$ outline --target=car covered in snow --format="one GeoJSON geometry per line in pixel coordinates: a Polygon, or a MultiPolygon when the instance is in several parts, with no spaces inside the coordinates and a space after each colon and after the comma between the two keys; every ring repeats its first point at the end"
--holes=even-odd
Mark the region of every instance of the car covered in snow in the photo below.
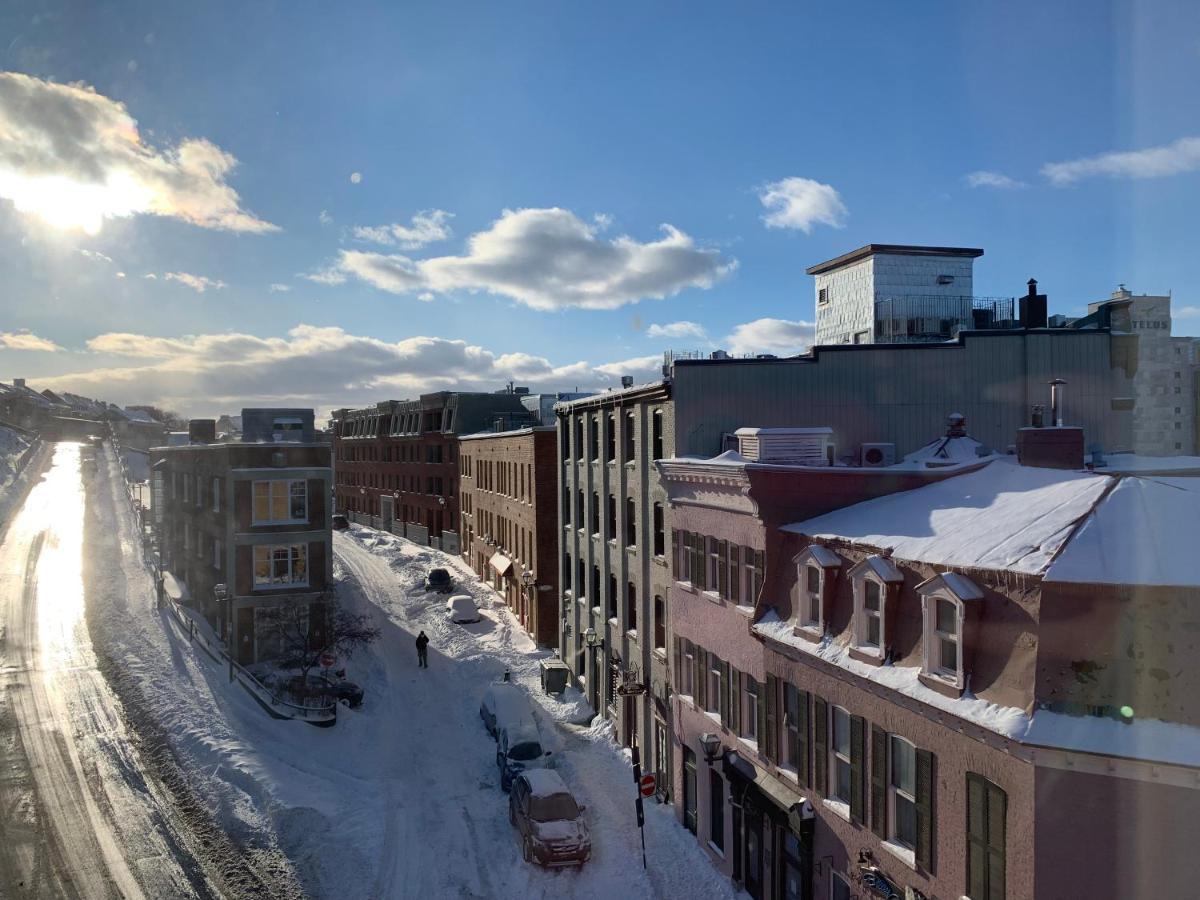
{"type": "Polygon", "coordinates": [[[489,734],[497,739],[499,729],[512,724],[534,725],[532,708],[525,692],[506,677],[491,683],[485,691],[480,704],[480,716],[489,734]]]}
{"type": "Polygon", "coordinates": [[[449,572],[444,568],[432,568],[428,573],[424,581],[424,587],[426,591],[442,593],[449,593],[452,591],[454,584],[449,572]]]}
{"type": "Polygon", "coordinates": [[[497,736],[496,762],[500,773],[501,790],[508,791],[515,777],[531,770],[554,767],[552,752],[544,748],[540,732],[533,720],[524,720],[498,727],[497,736]]]}
{"type": "Polygon", "coordinates": [[[514,779],[509,799],[509,816],[518,833],[524,860],[546,866],[582,866],[591,856],[590,832],[583,818],[584,807],[579,805],[559,775],[551,770],[539,769],[523,773],[514,779]]]}
{"type": "Polygon", "coordinates": [[[340,705],[351,708],[361,707],[364,696],[364,689],[354,682],[344,679],[339,679],[317,674],[309,674],[309,684],[316,687],[319,691],[335,699],[340,705]]]}
{"type": "Polygon", "coordinates": [[[473,597],[461,594],[449,597],[446,605],[447,613],[450,622],[459,624],[480,622],[481,616],[473,597]]]}

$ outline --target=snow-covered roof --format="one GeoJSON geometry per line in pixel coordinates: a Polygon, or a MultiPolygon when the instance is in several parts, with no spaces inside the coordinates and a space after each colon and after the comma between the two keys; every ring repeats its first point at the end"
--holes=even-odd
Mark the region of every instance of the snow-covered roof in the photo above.
{"type": "Polygon", "coordinates": [[[825,568],[840,567],[843,563],[842,558],[829,549],[819,544],[809,544],[795,559],[810,558],[819,566],[825,568]]]}
{"type": "Polygon", "coordinates": [[[1200,475],[1200,456],[1155,457],[1129,453],[1121,453],[1103,456],[1104,465],[1096,471],[1105,474],[1177,475],[1200,475]]]}
{"type": "Polygon", "coordinates": [[[851,576],[857,575],[860,570],[869,569],[874,575],[884,582],[894,583],[903,582],[903,575],[891,561],[876,553],[865,558],[855,565],[850,571],[851,576]]]}
{"type": "Polygon", "coordinates": [[[742,427],[735,430],[735,436],[770,436],[775,435],[779,436],[798,435],[832,435],[834,430],[830,427],[742,427]]]}
{"type": "Polygon", "coordinates": [[[126,408],[120,412],[131,421],[153,424],[160,424],[148,413],[144,410],[126,408]]]}
{"type": "Polygon", "coordinates": [[[982,443],[968,436],[945,436],[937,439],[904,457],[904,463],[927,463],[968,462],[977,460],[987,452],[982,443]]]}
{"type": "Polygon", "coordinates": [[[1200,478],[1178,477],[1124,477],[1085,520],[1063,552],[1051,565],[1045,577],[1047,581],[1113,584],[1200,586],[1200,559],[1196,552],[1196,535],[1200,533],[1200,478]]]}
{"type": "Polygon", "coordinates": [[[1078,521],[1087,515],[1112,482],[1108,478],[1090,473],[1019,466],[1012,458],[1002,457],[972,472],[912,490],[873,499],[821,516],[782,527],[784,531],[845,540],[852,544],[892,550],[896,558],[944,565],[1006,570],[1029,574],[1043,573],[1078,521]]]}
{"type": "Polygon", "coordinates": [[[524,770],[521,774],[529,784],[532,796],[539,797],[546,797],[570,792],[559,774],[552,769],[536,768],[524,770]]]}
{"type": "Polygon", "coordinates": [[[978,586],[970,579],[960,573],[952,572],[942,572],[928,579],[917,586],[916,590],[923,594],[931,593],[944,587],[961,600],[975,600],[982,599],[984,595],[978,586]]]}

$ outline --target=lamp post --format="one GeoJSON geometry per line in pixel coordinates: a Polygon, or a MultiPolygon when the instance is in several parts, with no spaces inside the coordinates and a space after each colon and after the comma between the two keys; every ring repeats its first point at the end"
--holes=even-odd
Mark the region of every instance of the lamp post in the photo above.
{"type": "Polygon", "coordinates": [[[521,619],[527,630],[531,631],[536,635],[536,622],[531,622],[533,609],[534,590],[537,579],[535,574],[527,570],[522,572],[520,579],[523,586],[524,604],[521,619]]]}
{"type": "Polygon", "coordinates": [[[720,736],[714,733],[703,733],[700,738],[700,742],[706,761],[711,765],[715,762],[720,752],[722,745],[720,736]]]}

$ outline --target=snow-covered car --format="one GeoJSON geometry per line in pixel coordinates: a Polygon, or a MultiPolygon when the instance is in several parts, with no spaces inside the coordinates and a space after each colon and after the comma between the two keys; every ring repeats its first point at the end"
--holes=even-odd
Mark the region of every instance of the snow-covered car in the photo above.
{"type": "Polygon", "coordinates": [[[500,773],[501,790],[508,791],[515,777],[528,771],[554,767],[552,752],[543,748],[540,731],[532,721],[524,721],[498,728],[496,760],[500,773]]]}
{"type": "Polygon", "coordinates": [[[349,527],[349,521],[347,516],[343,514],[334,514],[332,517],[331,526],[333,530],[347,530],[349,527]]]}
{"type": "Polygon", "coordinates": [[[499,680],[489,685],[485,691],[480,704],[480,716],[487,730],[494,738],[498,737],[498,730],[510,724],[516,723],[533,724],[532,710],[524,691],[511,681],[499,680]]]}
{"type": "Polygon", "coordinates": [[[509,801],[509,820],[517,829],[525,861],[547,866],[582,866],[591,856],[591,841],[589,829],[583,819],[584,806],[579,805],[559,775],[554,771],[542,769],[523,773],[514,779],[509,801]]]}
{"type": "Polygon", "coordinates": [[[433,568],[428,573],[424,582],[424,586],[426,591],[442,593],[450,593],[454,586],[453,581],[448,571],[444,568],[433,568]]]}
{"type": "Polygon", "coordinates": [[[364,689],[354,682],[343,679],[330,678],[323,675],[309,675],[309,683],[314,684],[342,705],[351,708],[361,707],[364,696],[364,689]]]}
{"type": "Polygon", "coordinates": [[[463,624],[479,622],[481,618],[479,611],[472,597],[459,594],[449,598],[446,605],[448,618],[453,623],[463,624]]]}

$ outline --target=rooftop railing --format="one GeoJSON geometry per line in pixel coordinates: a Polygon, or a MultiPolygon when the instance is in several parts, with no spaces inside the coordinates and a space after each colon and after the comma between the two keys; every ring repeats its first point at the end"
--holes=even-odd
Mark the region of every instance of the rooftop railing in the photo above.
{"type": "Polygon", "coordinates": [[[990,297],[927,295],[875,296],[875,343],[901,343],[950,340],[961,330],[995,330],[1019,327],[1016,299],[1011,297],[990,297]]]}

